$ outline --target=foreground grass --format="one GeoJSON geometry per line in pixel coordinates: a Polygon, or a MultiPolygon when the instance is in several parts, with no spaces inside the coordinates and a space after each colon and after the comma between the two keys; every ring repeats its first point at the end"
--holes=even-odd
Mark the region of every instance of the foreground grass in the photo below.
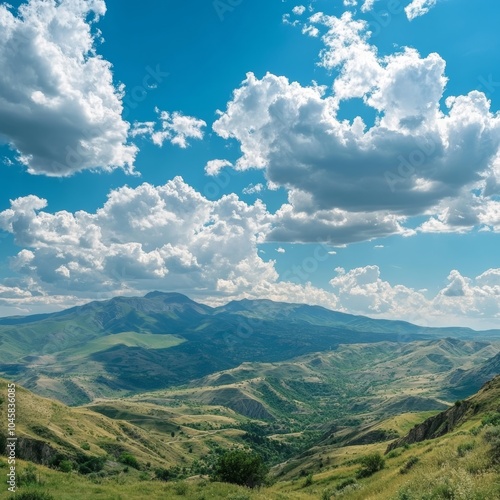
{"type": "MultiPolygon", "coordinates": [[[[489,447],[484,435],[489,426],[475,432],[473,423],[457,432],[439,439],[416,444],[406,449],[398,449],[385,457],[385,467],[368,478],[356,478],[360,465],[359,459],[367,453],[384,452],[385,444],[351,447],[337,450],[338,454],[329,467],[308,476],[298,476],[292,480],[279,482],[257,490],[252,490],[234,485],[214,482],[198,477],[181,481],[163,482],[152,480],[152,473],[145,471],[140,472],[131,468],[111,477],[86,477],[73,473],[66,474],[39,466],[37,467],[39,484],[21,486],[18,491],[44,491],[52,495],[55,500],[94,499],[110,500],[169,499],[185,498],[191,500],[223,499],[234,500],[328,500],[339,498],[350,500],[432,500],[437,499],[472,500],[487,500],[500,498],[500,480],[499,469],[492,465],[489,447]]],[[[21,461],[18,470],[20,474],[28,465],[21,461]]],[[[0,465],[0,474],[5,470],[5,460],[0,465]]],[[[4,492],[0,492],[0,498],[9,498],[4,492]]]]}

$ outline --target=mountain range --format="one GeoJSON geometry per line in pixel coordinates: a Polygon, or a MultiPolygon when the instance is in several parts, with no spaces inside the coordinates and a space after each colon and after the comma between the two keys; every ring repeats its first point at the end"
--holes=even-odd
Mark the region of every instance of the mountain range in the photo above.
{"type": "Polygon", "coordinates": [[[280,362],[311,353],[332,350],[343,344],[361,344],[387,342],[405,343],[447,337],[479,341],[500,338],[500,329],[478,332],[465,328],[427,328],[400,321],[382,320],[336,312],[317,306],[273,302],[269,300],[249,300],[233,301],[221,307],[208,307],[177,293],[152,292],[143,297],[118,297],[107,301],[95,302],[50,314],[0,319],[0,374],[15,379],[39,394],[54,397],[69,404],[82,404],[98,398],[130,394],[182,385],[220,371],[234,368],[245,362],[280,362]]]}

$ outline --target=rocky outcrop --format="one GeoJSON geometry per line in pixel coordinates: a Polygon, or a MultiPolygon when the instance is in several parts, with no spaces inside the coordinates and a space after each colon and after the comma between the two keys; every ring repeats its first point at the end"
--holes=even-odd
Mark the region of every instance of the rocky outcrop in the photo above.
{"type": "Polygon", "coordinates": [[[58,452],[47,443],[43,441],[24,437],[19,437],[16,444],[16,456],[21,459],[45,465],[49,465],[52,459],[58,452]]]}
{"type": "Polygon", "coordinates": [[[387,453],[396,448],[407,445],[442,436],[454,429],[463,419],[473,405],[470,401],[457,402],[453,407],[436,415],[415,426],[406,436],[396,440],[389,445],[385,453],[387,453]]]}

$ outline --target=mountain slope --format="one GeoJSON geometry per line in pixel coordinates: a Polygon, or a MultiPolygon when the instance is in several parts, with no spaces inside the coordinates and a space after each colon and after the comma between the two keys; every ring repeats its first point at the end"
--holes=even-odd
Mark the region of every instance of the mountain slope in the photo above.
{"type": "MultiPolygon", "coordinates": [[[[402,345],[415,340],[429,339],[452,332],[458,336],[480,335],[468,329],[429,329],[403,322],[370,319],[327,310],[318,306],[278,303],[266,300],[245,300],[233,302],[217,308],[199,304],[180,294],[153,292],[143,297],[118,297],[107,301],[91,303],[52,314],[21,318],[5,318],[0,321],[0,374],[14,379],[40,394],[59,398],[67,404],[83,404],[100,397],[112,397],[184,384],[216,372],[233,368],[244,362],[279,362],[315,352],[332,350],[342,344],[396,341],[402,345]]],[[[444,371],[452,366],[445,364],[446,354],[433,353],[435,357],[420,360],[430,366],[441,366],[444,371]]]]}

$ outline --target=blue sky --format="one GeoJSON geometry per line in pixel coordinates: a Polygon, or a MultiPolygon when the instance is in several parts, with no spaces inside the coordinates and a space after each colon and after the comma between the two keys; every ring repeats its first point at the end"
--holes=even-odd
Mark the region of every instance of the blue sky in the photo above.
{"type": "Polygon", "coordinates": [[[12,315],[54,310],[95,299],[144,293],[153,289],[181,291],[200,301],[214,304],[245,297],[313,303],[348,312],[435,325],[464,325],[480,328],[496,327],[500,316],[500,267],[498,254],[500,219],[500,82],[496,4],[482,0],[472,10],[465,0],[319,0],[310,2],[267,0],[199,0],[195,2],[104,0],[29,1],[0,6],[0,150],[2,181],[0,188],[0,315],[12,315]]]}

